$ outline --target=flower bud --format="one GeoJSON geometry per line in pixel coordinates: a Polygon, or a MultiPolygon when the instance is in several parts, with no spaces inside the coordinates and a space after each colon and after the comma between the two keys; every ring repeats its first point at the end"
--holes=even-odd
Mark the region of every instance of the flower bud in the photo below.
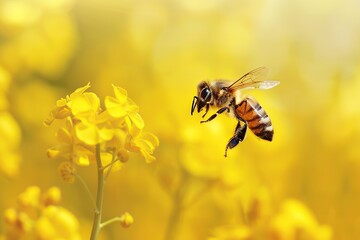
{"type": "Polygon", "coordinates": [[[62,162],[59,166],[58,170],[61,178],[64,182],[68,183],[72,183],[75,181],[75,177],[76,169],[74,166],[74,164],[68,161],[64,162],[62,162]]]}
{"type": "Polygon", "coordinates": [[[128,161],[129,157],[129,153],[126,149],[122,149],[117,152],[117,156],[120,161],[120,162],[124,163],[128,161]]]}
{"type": "Polygon", "coordinates": [[[126,228],[130,227],[133,224],[134,220],[132,216],[133,215],[131,215],[127,212],[125,212],[120,218],[120,222],[123,227],[126,228]]]}

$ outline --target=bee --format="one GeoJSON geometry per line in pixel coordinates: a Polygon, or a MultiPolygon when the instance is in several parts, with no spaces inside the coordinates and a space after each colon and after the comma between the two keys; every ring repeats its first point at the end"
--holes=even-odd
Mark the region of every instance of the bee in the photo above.
{"type": "Polygon", "coordinates": [[[238,120],[234,134],[229,140],[226,146],[224,156],[227,157],[227,150],[235,147],[244,140],[247,128],[249,128],[254,134],[260,138],[268,141],[272,141],[274,132],[270,118],[258,102],[253,98],[249,96],[241,97],[241,90],[248,89],[269,89],[274,87],[280,83],[277,81],[262,80],[267,76],[268,69],[264,67],[259,67],[247,73],[234,82],[219,80],[209,82],[205,81],[200,82],[197,87],[197,96],[194,96],[191,108],[191,116],[196,108],[198,113],[201,112],[205,107],[205,112],[202,118],[204,118],[208,112],[210,107],[217,109],[216,113],[212,115],[206,120],[199,122],[203,123],[211,121],[224,112],[238,120]]]}

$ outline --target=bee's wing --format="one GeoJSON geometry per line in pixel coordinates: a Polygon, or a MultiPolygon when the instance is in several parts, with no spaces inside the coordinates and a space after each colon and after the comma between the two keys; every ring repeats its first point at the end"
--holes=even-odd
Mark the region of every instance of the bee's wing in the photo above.
{"type": "Polygon", "coordinates": [[[235,90],[242,89],[256,89],[254,88],[261,89],[268,89],[274,87],[280,83],[278,81],[274,81],[264,80],[268,73],[268,69],[265,67],[259,67],[247,73],[243,76],[228,86],[228,90],[233,93],[235,90]]]}

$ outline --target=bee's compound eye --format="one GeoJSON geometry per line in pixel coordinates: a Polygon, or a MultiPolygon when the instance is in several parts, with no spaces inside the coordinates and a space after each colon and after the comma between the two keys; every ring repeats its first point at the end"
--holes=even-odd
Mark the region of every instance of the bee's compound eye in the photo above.
{"type": "Polygon", "coordinates": [[[206,102],[210,100],[211,94],[210,89],[206,87],[206,88],[203,89],[200,94],[200,97],[206,102]]]}

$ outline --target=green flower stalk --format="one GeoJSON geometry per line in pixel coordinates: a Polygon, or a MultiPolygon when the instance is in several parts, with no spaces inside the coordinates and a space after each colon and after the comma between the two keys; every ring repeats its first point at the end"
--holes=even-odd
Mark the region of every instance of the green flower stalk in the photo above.
{"type": "Polygon", "coordinates": [[[143,132],[144,122],[139,113],[139,108],[127,95],[126,90],[113,85],[114,96],[106,96],[104,103],[105,109],[102,108],[98,96],[94,93],[85,91],[91,86],[89,84],[74,91],[73,93],[57,101],[56,105],[44,122],[46,126],[50,125],[56,120],[64,122],[64,126],[58,129],[56,134],[59,144],[48,149],[47,155],[51,159],[60,157],[63,161],[59,167],[60,175],[64,181],[71,183],[77,178],[76,169],[76,165],[85,166],[95,163],[98,175],[97,184],[97,194],[95,204],[93,227],[91,235],[92,240],[96,240],[102,227],[107,225],[112,222],[118,221],[124,226],[129,227],[133,221],[132,217],[116,217],[107,221],[103,225],[102,221],[103,195],[106,179],[111,172],[119,170],[124,163],[128,161],[130,152],[140,153],[144,158],[147,163],[154,161],[153,150],[159,145],[159,141],[157,137],[151,133],[143,132]]]}

